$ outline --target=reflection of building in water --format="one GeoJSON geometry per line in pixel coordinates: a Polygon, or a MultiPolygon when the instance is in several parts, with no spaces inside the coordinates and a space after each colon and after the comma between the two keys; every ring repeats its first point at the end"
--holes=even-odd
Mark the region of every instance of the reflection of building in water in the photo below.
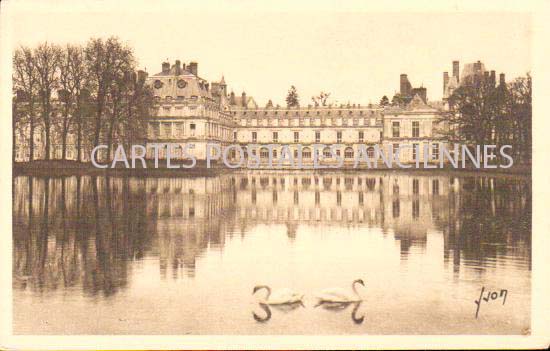
{"type": "Polygon", "coordinates": [[[446,204],[449,198],[451,189],[448,176],[406,176],[389,173],[383,177],[383,191],[385,195],[384,208],[384,221],[382,225],[385,230],[389,229],[393,230],[396,239],[400,240],[402,251],[407,251],[410,245],[415,242],[425,244],[427,232],[431,230],[436,230],[438,221],[443,221],[448,217],[446,204]]]}
{"type": "Polygon", "coordinates": [[[293,236],[297,226],[304,224],[322,227],[333,226],[361,226],[380,227],[394,232],[396,238],[408,243],[425,241],[427,231],[436,228],[434,221],[443,220],[447,217],[445,205],[449,195],[449,178],[445,176],[419,176],[377,172],[373,173],[336,173],[313,174],[305,173],[285,174],[265,171],[256,173],[244,172],[235,176],[238,189],[237,198],[237,215],[240,226],[245,228],[259,223],[266,224],[281,223],[290,228],[288,235],[293,236]]]}
{"type": "Polygon", "coordinates": [[[147,215],[155,224],[153,230],[158,236],[161,274],[165,277],[170,264],[173,274],[177,276],[178,268],[185,267],[189,274],[194,275],[195,263],[196,258],[206,249],[210,246],[223,248],[225,237],[224,233],[230,231],[233,215],[234,190],[230,177],[203,177],[199,178],[150,178],[146,180],[147,208],[147,215]]]}

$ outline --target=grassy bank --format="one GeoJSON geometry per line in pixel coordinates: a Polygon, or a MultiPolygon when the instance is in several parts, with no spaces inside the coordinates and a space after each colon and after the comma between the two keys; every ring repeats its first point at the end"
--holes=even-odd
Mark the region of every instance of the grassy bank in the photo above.
{"type": "MultiPolygon", "coordinates": [[[[156,169],[153,161],[147,162],[147,168],[126,168],[122,167],[102,169],[97,168],[88,162],[53,160],[47,161],[39,160],[31,162],[17,162],[13,164],[13,175],[55,176],[74,175],[121,175],[144,176],[214,176],[223,173],[246,170],[246,168],[230,169],[221,164],[212,163],[211,168],[207,167],[205,161],[198,161],[195,167],[186,169],[182,168],[174,169],[167,169],[162,161],[156,169]]],[[[442,173],[462,175],[504,175],[531,176],[531,165],[516,165],[508,169],[490,169],[462,168],[456,169],[451,167],[430,169],[422,168],[389,168],[383,163],[374,168],[362,167],[355,168],[351,167],[316,169],[270,168],[254,169],[260,171],[276,172],[280,171],[295,172],[328,173],[342,172],[347,173],[387,171],[404,172],[417,172],[424,175],[436,173],[442,173]]]]}

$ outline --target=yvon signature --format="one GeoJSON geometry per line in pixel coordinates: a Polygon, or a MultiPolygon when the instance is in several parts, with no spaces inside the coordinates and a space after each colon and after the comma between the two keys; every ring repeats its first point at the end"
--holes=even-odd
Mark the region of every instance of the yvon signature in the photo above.
{"type": "Polygon", "coordinates": [[[505,289],[501,289],[500,292],[495,291],[491,292],[492,291],[487,290],[486,297],[484,297],[485,287],[482,287],[479,299],[474,301],[476,302],[477,307],[475,315],[477,319],[479,313],[480,307],[483,301],[488,302],[502,298],[502,305],[504,305],[505,304],[508,291],[505,289]]]}

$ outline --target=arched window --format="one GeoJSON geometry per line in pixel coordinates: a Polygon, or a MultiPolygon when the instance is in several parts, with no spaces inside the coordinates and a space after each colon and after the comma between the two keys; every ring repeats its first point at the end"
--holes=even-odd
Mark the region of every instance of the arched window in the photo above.
{"type": "Polygon", "coordinates": [[[329,147],[325,147],[323,150],[323,157],[326,158],[332,158],[332,156],[331,151],[329,147]]]}
{"type": "Polygon", "coordinates": [[[347,147],[344,152],[345,158],[352,158],[354,157],[354,153],[353,148],[349,147],[347,147]]]}
{"type": "Polygon", "coordinates": [[[367,148],[367,156],[370,158],[374,158],[375,156],[375,151],[374,147],[371,146],[367,148]]]}
{"type": "Polygon", "coordinates": [[[306,147],[302,149],[302,156],[304,159],[308,159],[311,158],[311,149],[308,147],[306,147]]]}

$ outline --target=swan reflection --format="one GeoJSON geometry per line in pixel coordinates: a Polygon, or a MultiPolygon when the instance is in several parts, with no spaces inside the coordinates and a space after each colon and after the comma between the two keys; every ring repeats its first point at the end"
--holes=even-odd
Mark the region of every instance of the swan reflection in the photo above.
{"type": "Polygon", "coordinates": [[[271,305],[264,303],[258,303],[259,306],[263,311],[265,315],[257,314],[254,310],[252,313],[253,317],[257,322],[264,323],[270,320],[272,316],[271,308],[283,313],[287,313],[292,311],[300,307],[305,307],[302,301],[297,301],[297,302],[282,304],[271,305]]]}
{"type": "Polygon", "coordinates": [[[354,306],[351,313],[351,317],[352,321],[356,324],[362,324],[364,320],[364,315],[358,317],[357,314],[363,301],[336,302],[322,301],[315,306],[315,308],[321,306],[323,309],[335,312],[339,312],[344,311],[348,309],[350,305],[354,306]]]}

